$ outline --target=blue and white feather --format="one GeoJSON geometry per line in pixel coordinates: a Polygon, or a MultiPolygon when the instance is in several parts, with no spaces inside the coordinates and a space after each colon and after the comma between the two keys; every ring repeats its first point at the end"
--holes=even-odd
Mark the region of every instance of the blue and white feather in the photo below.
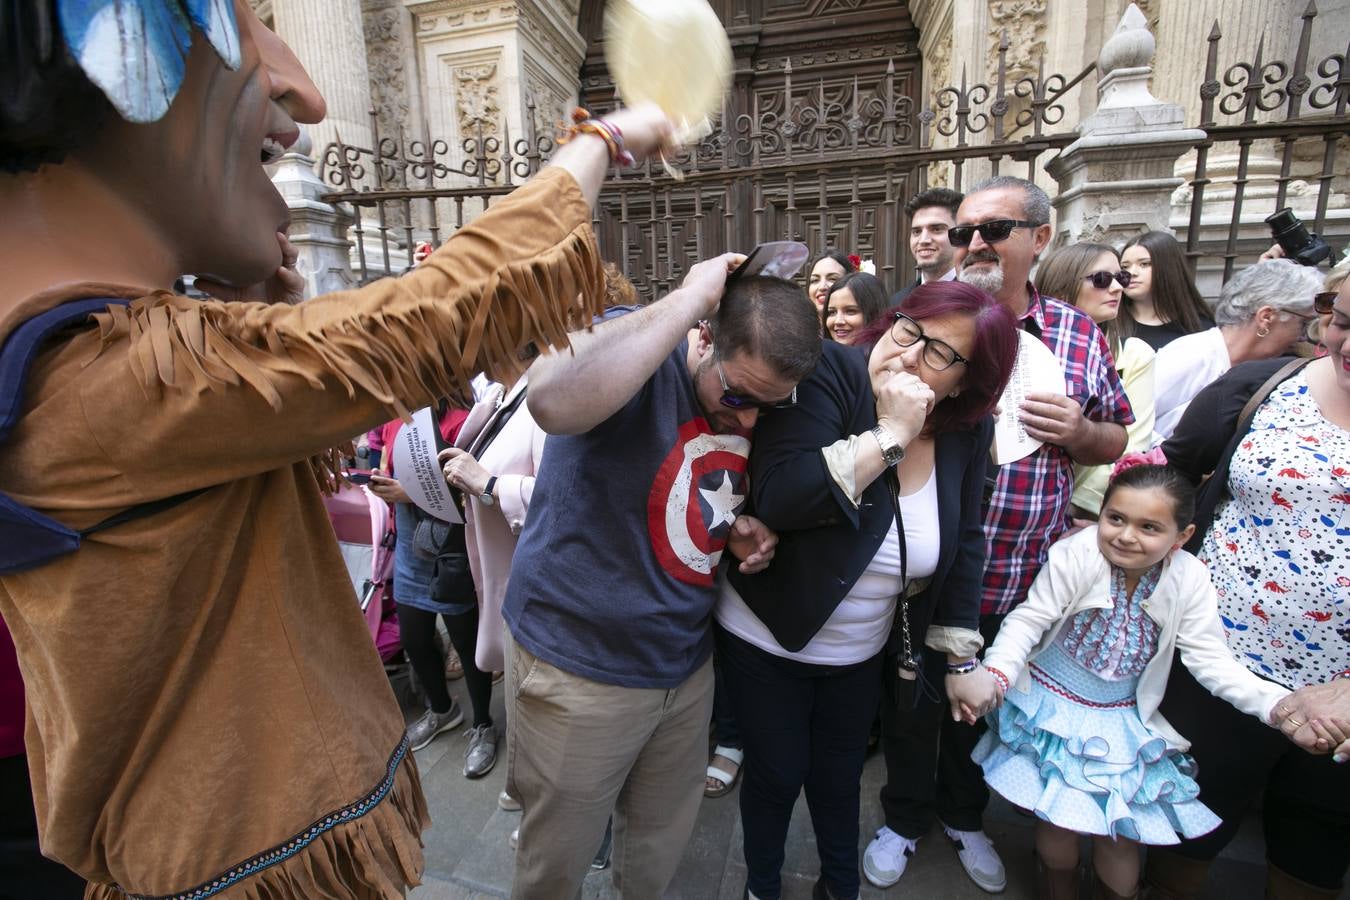
{"type": "Polygon", "coordinates": [[[57,0],[59,19],[66,45],[89,79],[102,90],[119,113],[130,122],[144,123],[156,121],[165,114],[182,84],[192,39],[192,26],[196,26],[228,67],[235,70],[241,62],[239,31],[232,0],[57,0]]]}

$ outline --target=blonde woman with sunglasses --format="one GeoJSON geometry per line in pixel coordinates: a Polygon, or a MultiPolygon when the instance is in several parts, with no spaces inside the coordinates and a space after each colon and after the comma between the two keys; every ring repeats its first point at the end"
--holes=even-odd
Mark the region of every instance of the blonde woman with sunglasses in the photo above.
{"type": "MultiPolygon", "coordinates": [[[[1081,242],[1056,250],[1042,261],[1035,275],[1036,286],[1042,295],[1062,298],[1089,315],[1104,333],[1135,418],[1134,424],[1127,426],[1127,452],[1145,452],[1154,442],[1154,349],[1140,338],[1127,337],[1122,340],[1118,323],[1124,291],[1133,282],[1130,273],[1123,271],[1119,257],[1114,249],[1104,244],[1081,242]]],[[[1076,465],[1074,471],[1075,485],[1071,500],[1073,517],[1076,524],[1086,525],[1097,518],[1111,467],[1076,465]]]]}

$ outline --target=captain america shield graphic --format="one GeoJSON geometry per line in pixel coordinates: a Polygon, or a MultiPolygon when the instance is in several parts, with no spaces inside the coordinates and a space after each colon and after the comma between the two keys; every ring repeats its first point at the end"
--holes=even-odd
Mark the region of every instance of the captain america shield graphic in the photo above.
{"type": "Polygon", "coordinates": [[[654,553],[666,572],[683,583],[710,587],[731,527],[744,503],[748,492],[747,464],[751,441],[739,435],[711,433],[705,420],[698,416],[679,427],[676,443],[656,474],[648,504],[649,531],[654,553]]]}

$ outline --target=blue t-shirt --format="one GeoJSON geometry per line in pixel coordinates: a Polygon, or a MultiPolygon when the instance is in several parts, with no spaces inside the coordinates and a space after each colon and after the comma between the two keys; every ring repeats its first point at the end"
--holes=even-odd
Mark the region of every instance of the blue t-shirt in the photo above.
{"type": "Polygon", "coordinates": [[[584,435],[549,436],[534,486],[529,516],[513,561],[503,614],[515,640],[535,656],[563,670],[596,681],[627,687],[669,689],[677,687],[702,665],[711,651],[710,621],[715,598],[714,578],[730,527],[746,500],[749,440],[743,436],[714,434],[700,411],[687,365],[687,343],[681,343],[624,408],[584,435]]]}

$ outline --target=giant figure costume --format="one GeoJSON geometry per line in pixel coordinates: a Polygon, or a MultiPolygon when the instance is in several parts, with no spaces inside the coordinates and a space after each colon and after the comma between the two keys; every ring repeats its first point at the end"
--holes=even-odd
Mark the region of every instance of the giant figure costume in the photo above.
{"type": "MultiPolygon", "coordinates": [[[[339,898],[400,897],[422,874],[421,833],[429,819],[400,713],[358,610],[322,502],[321,490],[334,473],[329,448],[395,415],[464,391],[476,371],[509,380],[523,368],[518,350],[530,340],[564,346],[568,329],[590,322],[605,291],[586,198],[573,176],[557,167],[546,171],[455,235],[411,275],[293,305],[195,300],[134,284],[60,283],[20,295],[0,282],[0,341],[37,314],[78,298],[122,298],[45,346],[32,368],[21,418],[6,443],[0,492],[77,530],[128,508],[201,490],[169,508],[91,535],[75,553],[0,579],[0,611],[13,634],[28,695],[27,745],[43,851],[91,881],[86,898],[156,897],[339,898]]],[[[55,3],[72,58],[95,60],[90,76],[125,119],[150,121],[172,105],[188,41],[207,38],[228,66],[239,65],[241,3],[71,0],[55,3]],[[88,44],[136,31],[156,65],[109,69],[109,47],[88,44]]],[[[52,166],[10,178],[62,177],[52,166]]],[[[0,249],[3,270],[26,265],[0,249]]]]}

